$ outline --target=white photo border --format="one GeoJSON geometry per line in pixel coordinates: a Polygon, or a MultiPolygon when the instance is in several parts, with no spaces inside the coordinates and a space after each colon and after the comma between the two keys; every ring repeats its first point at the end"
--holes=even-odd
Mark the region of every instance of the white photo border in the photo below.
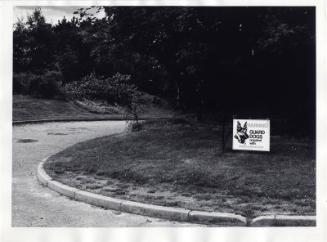
{"type": "Polygon", "coordinates": [[[327,28],[326,19],[326,1],[322,0],[317,1],[299,0],[268,0],[264,1],[254,0],[249,1],[235,0],[221,1],[209,0],[189,1],[185,0],[179,1],[174,0],[128,1],[91,1],[87,0],[77,1],[52,1],[18,0],[14,1],[0,0],[0,79],[0,108],[1,112],[0,119],[0,128],[1,132],[0,145],[1,198],[0,203],[1,221],[0,225],[1,241],[5,242],[14,241],[38,241],[42,242],[61,241],[131,241],[144,242],[179,241],[196,242],[203,241],[207,242],[216,241],[249,241],[253,242],[274,241],[293,241],[302,242],[327,241],[327,185],[327,105],[327,80],[326,47],[327,40],[326,33],[327,28]],[[101,5],[134,6],[140,5],[147,6],[157,5],[162,6],[280,6],[316,6],[316,83],[317,133],[316,138],[317,150],[316,154],[317,204],[317,227],[267,227],[261,228],[239,227],[199,227],[195,226],[189,227],[144,227],[130,228],[124,227],[94,228],[72,228],[64,227],[60,228],[12,227],[11,220],[12,148],[12,48],[13,12],[14,6],[82,6],[101,5]]]}

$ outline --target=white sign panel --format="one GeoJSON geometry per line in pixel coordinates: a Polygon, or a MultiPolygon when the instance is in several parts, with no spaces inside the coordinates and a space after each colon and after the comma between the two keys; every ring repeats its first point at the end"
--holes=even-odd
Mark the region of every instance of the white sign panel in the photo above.
{"type": "Polygon", "coordinates": [[[270,151],[270,120],[248,119],[233,119],[233,150],[243,150],[264,151],[270,151]]]}

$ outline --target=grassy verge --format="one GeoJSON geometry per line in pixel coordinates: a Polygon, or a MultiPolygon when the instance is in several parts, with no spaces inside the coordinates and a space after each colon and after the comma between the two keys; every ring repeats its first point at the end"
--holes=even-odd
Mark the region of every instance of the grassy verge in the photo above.
{"type": "Polygon", "coordinates": [[[315,214],[315,149],[313,140],[293,139],[285,137],[271,137],[271,153],[235,152],[228,148],[226,152],[222,153],[220,139],[220,126],[192,124],[168,121],[146,123],[142,131],[100,138],[78,144],[67,149],[52,157],[45,167],[49,174],[62,182],[82,189],[111,196],[161,205],[174,206],[211,211],[234,212],[242,214],[249,217],[272,213],[289,214],[315,214]]]}

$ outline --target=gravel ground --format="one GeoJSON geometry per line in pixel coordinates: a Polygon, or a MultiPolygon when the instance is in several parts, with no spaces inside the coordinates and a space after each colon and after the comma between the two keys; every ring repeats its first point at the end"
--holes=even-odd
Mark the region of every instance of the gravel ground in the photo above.
{"type": "Polygon", "coordinates": [[[13,169],[12,192],[12,226],[17,227],[26,227],[30,226],[41,227],[95,227],[118,226],[183,226],[189,224],[168,221],[110,210],[106,210],[83,203],[71,200],[52,191],[47,188],[41,186],[36,179],[36,172],[38,163],[44,158],[57,152],[69,146],[82,141],[123,131],[126,126],[126,121],[96,121],[92,122],[77,122],[49,123],[18,126],[13,126],[13,169]]]}

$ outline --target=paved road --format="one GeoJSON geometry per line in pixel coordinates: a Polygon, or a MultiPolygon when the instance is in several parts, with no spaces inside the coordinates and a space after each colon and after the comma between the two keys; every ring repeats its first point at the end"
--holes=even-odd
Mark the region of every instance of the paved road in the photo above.
{"type": "Polygon", "coordinates": [[[36,179],[36,171],[38,163],[44,158],[65,148],[66,147],[82,141],[123,131],[126,126],[125,121],[97,121],[95,122],[76,122],[54,123],[35,124],[13,127],[13,173],[12,196],[12,226],[28,226],[73,227],[93,227],[116,226],[183,226],[188,224],[168,221],[147,217],[98,208],[84,203],[75,201],[60,195],[40,185],[36,179]]]}

